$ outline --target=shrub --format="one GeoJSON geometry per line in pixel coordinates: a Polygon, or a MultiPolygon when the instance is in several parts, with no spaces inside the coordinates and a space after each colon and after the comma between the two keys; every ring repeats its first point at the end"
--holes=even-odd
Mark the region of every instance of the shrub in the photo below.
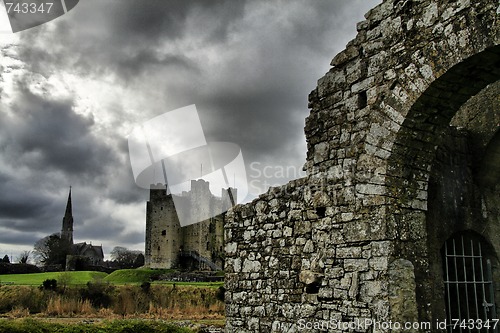
{"type": "Polygon", "coordinates": [[[114,287],[109,284],[99,280],[94,281],[96,282],[88,282],[86,289],[81,290],[81,294],[82,298],[90,301],[94,307],[98,308],[101,307],[109,307],[112,302],[111,294],[114,289],[114,287]]]}
{"type": "Polygon", "coordinates": [[[224,302],[225,300],[225,293],[226,289],[222,286],[218,288],[216,295],[216,297],[219,301],[224,302]]]}
{"type": "Polygon", "coordinates": [[[72,275],[68,272],[63,272],[58,275],[57,281],[60,288],[60,291],[63,295],[66,291],[66,290],[71,283],[72,279],[72,275]]]}
{"type": "Polygon", "coordinates": [[[55,279],[47,279],[43,281],[41,288],[44,290],[50,290],[55,291],[57,288],[57,280],[55,279]]]}
{"type": "Polygon", "coordinates": [[[150,292],[151,287],[151,283],[147,281],[141,284],[141,288],[143,292],[148,293],[150,292]]]}
{"type": "Polygon", "coordinates": [[[38,273],[42,271],[37,267],[37,266],[29,264],[24,263],[22,264],[12,264],[0,262],[0,274],[19,274],[38,273]]]}

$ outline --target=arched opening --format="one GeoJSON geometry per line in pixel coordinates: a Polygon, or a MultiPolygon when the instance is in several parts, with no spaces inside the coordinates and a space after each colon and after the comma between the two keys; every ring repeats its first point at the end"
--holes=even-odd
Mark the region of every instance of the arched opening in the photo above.
{"type": "MultiPolygon", "coordinates": [[[[410,260],[415,265],[416,293],[420,320],[442,320],[446,318],[445,290],[443,282],[443,264],[440,252],[442,244],[455,232],[471,229],[483,236],[487,234],[493,239],[488,239],[495,249],[499,246],[498,217],[494,216],[494,205],[499,204],[494,197],[498,195],[499,186],[485,186],[480,173],[491,175],[497,170],[496,162],[486,165],[490,151],[498,151],[493,147],[499,123],[491,117],[492,111],[488,108],[479,108],[476,113],[481,115],[490,126],[486,135],[478,136],[475,128],[465,126],[469,120],[455,125],[452,120],[462,107],[474,96],[485,90],[500,79],[500,46],[495,46],[471,57],[454,66],[430,85],[412,105],[398,134],[389,160],[387,180],[394,205],[390,227],[394,229],[396,252],[402,258],[410,260]],[[401,234],[410,235],[405,238],[397,236],[401,234]]],[[[500,102],[497,94],[491,101],[498,106],[500,102]]],[[[492,262],[493,270],[498,263],[492,262]]],[[[496,302],[498,306],[498,291],[496,302]]]]}
{"type": "Polygon", "coordinates": [[[495,302],[495,293],[493,275],[493,263],[496,259],[493,248],[483,237],[471,230],[456,233],[446,240],[441,250],[441,255],[443,266],[443,285],[445,292],[446,320],[448,332],[497,332],[497,312],[495,302]]]}

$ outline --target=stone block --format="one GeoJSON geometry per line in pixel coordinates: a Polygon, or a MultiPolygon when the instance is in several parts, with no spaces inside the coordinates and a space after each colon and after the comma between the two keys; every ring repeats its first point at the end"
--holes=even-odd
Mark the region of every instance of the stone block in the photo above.
{"type": "Polygon", "coordinates": [[[359,259],[346,259],[345,258],[343,267],[346,272],[350,272],[355,271],[359,272],[366,271],[369,269],[369,264],[367,259],[361,259],[357,258],[359,259]]]}
{"type": "Polygon", "coordinates": [[[359,56],[359,51],[356,47],[352,46],[337,54],[333,59],[330,64],[332,66],[339,66],[359,56]]]}

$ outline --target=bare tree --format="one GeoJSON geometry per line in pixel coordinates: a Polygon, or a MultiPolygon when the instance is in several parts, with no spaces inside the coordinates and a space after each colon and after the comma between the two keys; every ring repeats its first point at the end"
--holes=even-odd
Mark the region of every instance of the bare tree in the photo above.
{"type": "Polygon", "coordinates": [[[18,258],[18,263],[23,264],[24,264],[28,263],[29,257],[30,259],[31,251],[23,251],[18,258]]]}
{"type": "Polygon", "coordinates": [[[136,268],[144,265],[144,254],[140,251],[134,250],[130,250],[124,247],[116,246],[110,253],[112,259],[118,263],[121,268],[136,268]]]}
{"type": "Polygon", "coordinates": [[[35,257],[36,261],[46,266],[49,265],[56,265],[54,264],[65,266],[66,260],[66,256],[71,253],[71,244],[66,239],[61,237],[58,233],[56,233],[45,237],[39,240],[35,243],[33,253],[35,257]]]}

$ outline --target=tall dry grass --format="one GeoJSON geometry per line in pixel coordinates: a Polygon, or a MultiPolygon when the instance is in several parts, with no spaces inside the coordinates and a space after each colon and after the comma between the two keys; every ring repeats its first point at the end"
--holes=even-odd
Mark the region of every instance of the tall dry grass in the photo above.
{"type": "Polygon", "coordinates": [[[127,317],[169,319],[222,319],[224,315],[224,303],[217,299],[217,289],[204,287],[153,285],[147,291],[136,285],[128,285],[102,289],[110,301],[108,306],[96,306],[95,302],[89,297],[88,289],[75,287],[66,288],[64,292],[41,290],[36,287],[14,286],[0,286],[0,313],[12,317],[25,317],[29,315],[68,317],[95,317],[112,318],[127,317]]]}
{"type": "Polygon", "coordinates": [[[50,298],[48,302],[47,307],[44,313],[50,316],[76,316],[74,315],[83,316],[91,316],[95,315],[96,311],[91,304],[92,303],[88,300],[79,299],[66,297],[64,296],[58,295],[50,298]]]}

